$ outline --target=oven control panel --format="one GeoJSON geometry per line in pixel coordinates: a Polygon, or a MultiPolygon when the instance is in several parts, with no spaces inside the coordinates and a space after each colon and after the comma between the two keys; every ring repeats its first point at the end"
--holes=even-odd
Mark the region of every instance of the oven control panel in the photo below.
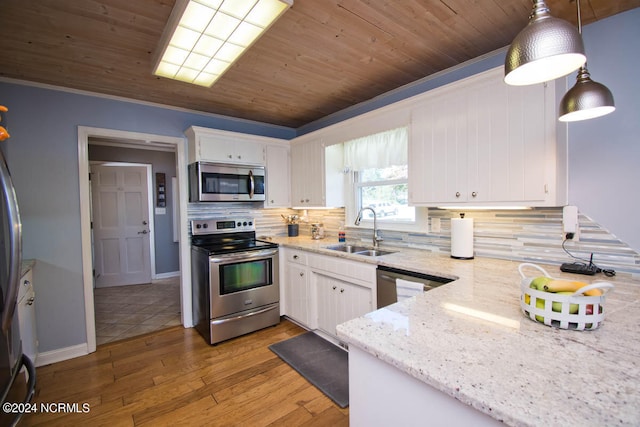
{"type": "Polygon", "coordinates": [[[191,221],[191,227],[192,235],[214,234],[236,232],[246,232],[255,231],[255,225],[254,218],[244,217],[237,217],[239,218],[234,218],[194,220],[191,221]]]}

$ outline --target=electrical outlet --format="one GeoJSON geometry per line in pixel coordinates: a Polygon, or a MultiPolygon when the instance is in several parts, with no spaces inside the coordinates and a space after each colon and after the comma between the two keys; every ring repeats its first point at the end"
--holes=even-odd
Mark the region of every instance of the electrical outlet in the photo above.
{"type": "Polygon", "coordinates": [[[431,232],[433,233],[437,233],[441,232],[441,222],[440,218],[431,218],[431,232]]]}
{"type": "Polygon", "coordinates": [[[563,239],[568,239],[576,241],[580,240],[579,239],[579,235],[578,210],[576,206],[565,206],[563,209],[563,218],[562,225],[563,223],[562,231],[563,239]]]}

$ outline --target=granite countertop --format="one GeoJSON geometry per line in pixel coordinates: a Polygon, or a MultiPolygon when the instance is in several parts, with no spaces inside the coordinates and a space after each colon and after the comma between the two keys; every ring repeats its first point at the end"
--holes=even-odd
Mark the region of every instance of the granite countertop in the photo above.
{"type": "MultiPolygon", "coordinates": [[[[520,426],[583,425],[640,425],[640,281],[620,275],[613,278],[582,276],[561,273],[557,267],[540,264],[551,276],[589,282],[610,280],[616,287],[606,298],[604,323],[594,331],[575,331],[552,328],[525,318],[519,305],[521,275],[517,272],[520,262],[485,258],[459,260],[422,250],[392,248],[396,253],[375,258],[332,251],[324,247],[337,243],[335,239],[313,240],[303,237],[273,239],[282,246],[304,249],[309,251],[457,279],[422,295],[386,307],[338,326],[338,335],[343,340],[433,387],[509,425],[520,426]]],[[[534,270],[524,270],[533,277],[540,275],[534,270]]]]}

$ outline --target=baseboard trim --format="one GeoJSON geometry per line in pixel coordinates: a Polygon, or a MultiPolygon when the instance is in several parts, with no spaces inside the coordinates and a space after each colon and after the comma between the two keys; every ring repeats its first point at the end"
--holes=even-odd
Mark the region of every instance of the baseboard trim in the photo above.
{"type": "Polygon", "coordinates": [[[39,353],[37,356],[35,366],[38,367],[71,359],[89,354],[87,344],[83,343],[78,345],[63,348],[46,352],[39,353]]]}
{"type": "Polygon", "coordinates": [[[157,273],[153,278],[153,280],[170,278],[175,277],[179,277],[180,275],[180,271],[173,271],[175,272],[157,273]]]}

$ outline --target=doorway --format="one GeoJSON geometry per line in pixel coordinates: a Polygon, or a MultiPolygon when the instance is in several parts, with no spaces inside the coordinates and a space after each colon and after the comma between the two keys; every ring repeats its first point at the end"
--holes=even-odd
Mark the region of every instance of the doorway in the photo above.
{"type": "Polygon", "coordinates": [[[179,248],[179,279],[181,323],[186,327],[192,327],[191,311],[189,247],[187,221],[187,193],[186,146],[186,140],[181,138],[158,135],[79,126],[78,133],[79,175],[81,218],[83,281],[84,285],[87,343],[87,353],[96,351],[96,335],[93,270],[94,265],[93,260],[91,236],[91,195],[89,175],[89,140],[93,138],[99,139],[107,143],[130,148],[144,149],[154,151],[166,151],[171,149],[175,154],[176,188],[176,198],[177,202],[176,213],[177,236],[179,248]]]}

